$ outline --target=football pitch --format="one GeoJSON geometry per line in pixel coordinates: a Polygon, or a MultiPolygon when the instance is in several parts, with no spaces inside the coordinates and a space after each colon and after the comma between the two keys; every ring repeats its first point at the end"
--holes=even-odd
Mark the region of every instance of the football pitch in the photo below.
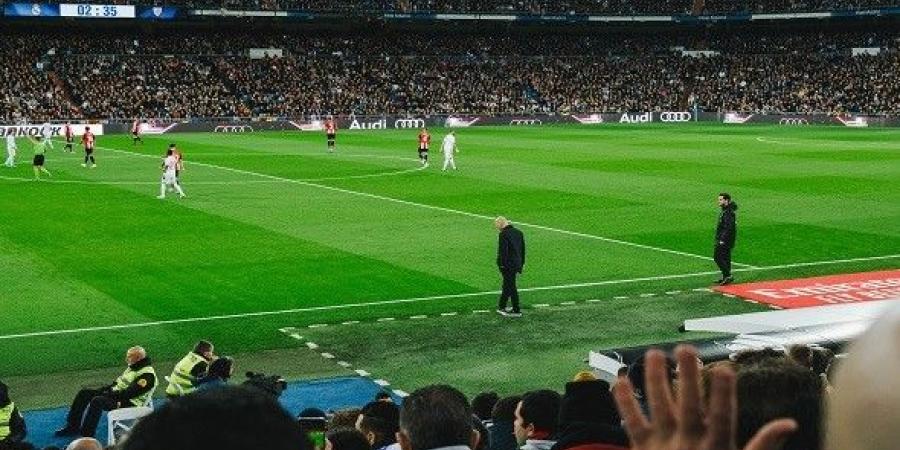
{"type": "Polygon", "coordinates": [[[457,129],[459,170],[442,173],[439,143],[447,130],[434,129],[430,168],[419,167],[415,150],[417,130],[339,131],[336,154],[327,154],[322,133],[262,132],[240,134],[192,133],[144,137],[144,144],[133,145],[129,135],[98,136],[97,168],[82,168],[79,151],[66,155],[58,141],[46,160],[53,177],[31,182],[31,144],[20,138],[18,167],[0,171],[0,378],[48,380],[55,374],[116,372],[127,346],[145,345],[163,373],[199,339],[211,339],[222,354],[252,355],[254,368],[239,363],[239,370],[277,370],[297,376],[341,374],[360,367],[406,390],[437,381],[458,385],[468,392],[491,388],[504,392],[560,384],[581,367],[589,349],[642,344],[699,336],[676,332],[684,319],[764,310],[759,306],[701,291],[718,277],[711,256],[719,192],[728,191],[738,204],[738,243],[734,253],[737,282],[885,269],[900,267],[900,129],[694,125],[483,127],[457,129]],[[528,253],[520,285],[525,316],[519,320],[493,314],[500,278],[495,265],[497,238],[492,219],[504,214],[525,233],[528,253]],[[185,153],[183,185],[188,197],[159,199],[160,161],[169,141],[185,153]],[[348,365],[338,366],[320,356],[326,350],[348,365]]]}

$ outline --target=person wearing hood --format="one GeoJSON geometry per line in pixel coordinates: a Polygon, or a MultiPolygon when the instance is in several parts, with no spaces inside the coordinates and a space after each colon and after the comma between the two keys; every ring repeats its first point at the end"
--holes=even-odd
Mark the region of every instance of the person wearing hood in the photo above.
{"type": "Polygon", "coordinates": [[[605,381],[597,379],[592,373],[584,371],[576,375],[575,380],[566,384],[559,415],[559,430],[556,443],[551,450],[622,450],[628,448],[628,440],[617,413],[609,384],[605,381]]]}
{"type": "Polygon", "coordinates": [[[715,242],[714,259],[718,267],[722,273],[722,278],[715,283],[721,285],[726,285],[732,283],[733,279],[731,273],[731,254],[735,244],[736,236],[736,212],[738,205],[733,201],[729,193],[720,193],[718,196],[718,204],[721,209],[716,230],[715,242]]]}
{"type": "Polygon", "coordinates": [[[557,392],[550,390],[538,390],[524,394],[515,411],[514,433],[521,450],[549,450],[556,444],[555,437],[558,425],[558,420],[561,398],[557,392]]]}
{"type": "Polygon", "coordinates": [[[86,437],[93,437],[100,419],[102,411],[109,411],[118,408],[144,406],[149,402],[157,385],[157,377],[145,350],[141,347],[131,347],[126,354],[127,369],[112,384],[96,389],[83,389],[79,391],[74,400],[67,416],[65,427],[56,431],[56,436],[80,435],[86,437]]]}
{"type": "Polygon", "coordinates": [[[0,448],[5,448],[6,445],[22,442],[25,437],[27,432],[25,420],[15,404],[9,397],[8,388],[3,382],[0,382],[0,448]]]}

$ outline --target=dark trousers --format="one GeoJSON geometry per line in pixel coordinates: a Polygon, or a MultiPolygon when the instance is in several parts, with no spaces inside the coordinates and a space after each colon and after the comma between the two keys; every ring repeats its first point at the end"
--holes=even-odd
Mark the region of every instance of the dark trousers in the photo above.
{"type": "Polygon", "coordinates": [[[727,245],[718,244],[715,246],[714,259],[724,278],[731,277],[731,257],[732,247],[727,245]]]}
{"type": "Polygon", "coordinates": [[[76,396],[74,400],[67,416],[67,428],[80,430],[80,435],[94,437],[103,410],[108,411],[118,408],[118,402],[107,396],[108,391],[104,390],[88,389],[82,389],[76,396]]]}
{"type": "Polygon", "coordinates": [[[509,300],[512,302],[512,311],[517,313],[520,312],[519,297],[516,284],[516,278],[518,274],[516,270],[500,269],[503,278],[502,289],[498,304],[498,309],[505,309],[509,300]]]}

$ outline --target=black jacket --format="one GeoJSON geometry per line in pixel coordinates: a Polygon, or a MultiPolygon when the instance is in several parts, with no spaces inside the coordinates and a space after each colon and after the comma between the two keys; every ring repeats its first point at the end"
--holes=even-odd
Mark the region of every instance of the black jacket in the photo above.
{"type": "Polygon", "coordinates": [[[724,245],[730,248],[734,247],[737,233],[736,218],[736,214],[735,213],[738,208],[738,204],[731,202],[727,205],[723,206],[719,218],[716,230],[716,245],[724,245]]]}
{"type": "MultiPolygon", "coordinates": [[[[27,433],[26,423],[17,406],[13,408],[9,423],[10,433],[5,439],[0,440],[0,448],[5,444],[10,444],[16,442],[21,442],[25,437],[27,433]]],[[[6,408],[11,402],[8,393],[8,387],[0,381],[0,408],[6,408]]]]}
{"type": "Polygon", "coordinates": [[[525,263],[525,243],[523,233],[511,225],[508,225],[500,231],[499,236],[497,259],[497,265],[502,270],[513,270],[516,272],[521,273],[525,263]]]}

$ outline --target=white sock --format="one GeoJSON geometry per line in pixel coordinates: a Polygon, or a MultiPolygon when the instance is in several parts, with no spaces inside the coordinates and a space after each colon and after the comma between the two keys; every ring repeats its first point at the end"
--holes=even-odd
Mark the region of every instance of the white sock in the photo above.
{"type": "Polygon", "coordinates": [[[166,189],[166,185],[165,183],[161,183],[160,193],[160,197],[165,197],[166,189]]]}
{"type": "Polygon", "coordinates": [[[182,189],[178,183],[176,182],[174,185],[175,189],[179,194],[181,197],[186,196],[185,195],[182,189]]]}

